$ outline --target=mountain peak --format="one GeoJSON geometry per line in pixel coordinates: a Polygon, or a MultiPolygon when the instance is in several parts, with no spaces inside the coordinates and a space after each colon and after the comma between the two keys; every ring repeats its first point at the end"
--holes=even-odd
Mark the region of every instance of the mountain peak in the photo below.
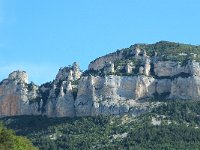
{"type": "Polygon", "coordinates": [[[16,71],[12,71],[14,72],[10,73],[8,79],[11,80],[15,80],[19,82],[23,82],[27,84],[28,84],[28,75],[26,71],[22,71],[18,70],[16,71]]]}

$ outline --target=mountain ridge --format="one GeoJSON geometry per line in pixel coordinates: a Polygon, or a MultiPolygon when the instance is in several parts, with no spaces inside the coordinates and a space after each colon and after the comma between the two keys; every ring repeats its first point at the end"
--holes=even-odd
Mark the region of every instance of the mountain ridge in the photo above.
{"type": "Polygon", "coordinates": [[[34,82],[28,83],[28,76],[26,72],[22,71],[15,71],[11,73],[7,79],[3,80],[0,84],[0,116],[27,115],[46,115],[50,117],[65,117],[88,116],[109,115],[121,115],[128,114],[136,116],[149,111],[161,104],[158,102],[152,102],[148,99],[155,99],[161,96],[167,99],[198,99],[200,96],[200,67],[199,63],[200,53],[200,46],[196,46],[171,42],[161,41],[154,44],[136,44],[132,45],[128,48],[123,49],[98,58],[93,61],[89,64],[88,70],[82,72],[76,62],[71,66],[61,68],[55,78],[52,82],[45,83],[39,86],[32,83],[34,82]]]}

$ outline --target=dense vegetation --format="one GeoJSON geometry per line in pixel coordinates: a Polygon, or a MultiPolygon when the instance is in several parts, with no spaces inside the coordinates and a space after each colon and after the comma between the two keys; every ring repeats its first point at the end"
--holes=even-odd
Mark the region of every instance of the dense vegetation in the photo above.
{"type": "MultiPolygon", "coordinates": [[[[114,53],[108,54],[111,55],[123,53],[123,58],[121,58],[113,62],[115,66],[115,71],[116,72],[110,73],[114,75],[125,76],[133,76],[138,75],[140,66],[144,66],[144,60],[143,60],[136,58],[132,52],[133,49],[139,48],[142,52],[146,50],[146,54],[152,58],[152,60],[156,53],[156,61],[167,61],[169,60],[174,61],[178,61],[181,65],[182,66],[186,65],[190,60],[194,60],[200,62],[200,46],[196,46],[188,44],[184,44],[172,42],[165,41],[161,41],[154,44],[136,44],[124,49],[120,50],[118,50],[114,53]],[[132,63],[135,68],[134,68],[132,73],[130,74],[126,73],[125,68],[125,67],[128,63],[132,63]]],[[[102,76],[109,75],[104,73],[104,69],[102,69],[97,71],[93,70],[89,70],[85,71],[83,75],[85,75],[85,76],[90,74],[94,76],[102,76]]],[[[154,63],[150,64],[153,65],[153,64],[154,63]]]]}
{"type": "Polygon", "coordinates": [[[16,136],[14,132],[12,130],[8,129],[6,129],[0,122],[0,150],[37,150],[27,138],[20,136],[16,136]]]}
{"type": "Polygon", "coordinates": [[[87,117],[73,118],[48,118],[44,116],[31,116],[9,117],[1,119],[7,127],[15,130],[17,134],[25,136],[31,140],[35,146],[42,150],[54,150],[77,149],[150,149],[200,149],[200,102],[196,101],[177,101],[168,100],[161,102],[164,104],[141,116],[134,118],[130,116],[123,116],[119,117],[109,116],[87,117]]]}
{"type": "MultiPolygon", "coordinates": [[[[154,44],[136,44],[131,46],[130,49],[135,48],[133,47],[138,47],[147,51],[147,55],[152,56],[154,56],[154,52],[157,52],[158,57],[159,56],[163,56],[167,59],[179,59],[177,58],[182,56],[178,54],[187,54],[191,56],[190,54],[197,54],[197,58],[195,59],[198,59],[200,54],[200,46],[197,46],[188,44],[184,44],[172,42],[165,41],[161,41],[154,44]]],[[[183,57],[185,56],[183,55],[182,55],[183,57]]]]}
{"type": "Polygon", "coordinates": [[[166,60],[177,61],[184,65],[189,61],[187,60],[193,60],[200,61],[200,46],[196,46],[188,44],[184,44],[172,42],[165,41],[161,41],[154,44],[136,44],[129,47],[131,48],[124,49],[125,60],[132,60],[132,57],[130,53],[131,50],[136,48],[137,47],[141,49],[142,50],[146,50],[147,55],[151,57],[153,57],[155,54],[156,52],[157,56],[157,60],[161,60],[166,61],[166,60]]]}

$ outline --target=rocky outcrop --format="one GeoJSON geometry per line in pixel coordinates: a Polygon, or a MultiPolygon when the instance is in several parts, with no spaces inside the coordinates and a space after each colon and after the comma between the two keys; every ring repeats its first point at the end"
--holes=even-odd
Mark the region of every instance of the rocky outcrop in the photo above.
{"type": "MultiPolygon", "coordinates": [[[[103,76],[82,76],[79,68],[76,63],[71,67],[65,67],[59,70],[55,80],[50,83],[38,86],[33,83],[28,84],[28,76],[26,72],[22,71],[15,71],[9,75],[8,79],[3,80],[0,84],[0,116],[27,115],[35,114],[36,115],[42,114],[51,117],[62,117],[66,116],[70,117],[79,116],[94,116],[102,114],[105,115],[122,115],[126,113],[133,115],[137,115],[149,111],[149,106],[148,99],[155,98],[155,96],[166,96],[163,98],[180,99],[200,99],[200,72],[199,63],[194,61],[189,61],[185,66],[181,66],[179,63],[170,61],[159,61],[154,64],[154,72],[157,78],[151,76],[150,69],[151,66],[150,61],[147,56],[144,66],[140,66],[139,73],[142,70],[141,74],[134,76],[119,76],[115,75],[103,76]],[[181,73],[188,73],[190,76],[181,77],[181,73]],[[77,85],[76,80],[80,80],[77,85]],[[158,69],[159,66],[163,68],[158,69]]],[[[114,71],[113,63],[109,63],[105,70],[110,73],[114,71]]],[[[128,68],[130,72],[131,74],[130,68],[128,68]]]]}
{"type": "Polygon", "coordinates": [[[164,77],[168,76],[170,77],[174,76],[183,72],[184,73],[190,73],[189,66],[190,65],[182,66],[181,65],[179,62],[169,61],[158,61],[158,62],[154,64],[154,71],[156,76],[160,77],[164,77]]]}
{"type": "Polygon", "coordinates": [[[195,61],[190,61],[189,64],[190,73],[191,75],[200,77],[200,63],[195,61]]]}
{"type": "Polygon", "coordinates": [[[150,66],[151,62],[150,58],[146,57],[145,61],[144,70],[144,75],[149,76],[150,74],[151,64],[150,66]]]}
{"type": "Polygon", "coordinates": [[[37,87],[36,87],[33,89],[29,89],[28,86],[28,76],[26,72],[22,71],[15,71],[9,75],[8,79],[3,80],[0,84],[0,116],[6,116],[21,115],[25,115],[38,114],[39,104],[31,104],[29,100],[30,97],[31,99],[37,97],[37,87]]]}
{"type": "Polygon", "coordinates": [[[26,72],[22,71],[15,71],[10,74],[8,78],[0,82],[0,117],[4,116],[25,115],[46,115],[50,117],[66,117],[85,116],[108,115],[117,115],[130,114],[134,116],[151,110],[152,107],[156,107],[159,103],[153,103],[148,100],[151,99],[191,99],[200,100],[200,63],[194,60],[200,57],[197,54],[191,55],[187,53],[180,53],[180,57],[177,61],[167,60],[169,58],[175,58],[174,56],[166,57],[163,54],[163,46],[158,53],[153,49],[161,47],[157,45],[152,46],[149,51],[144,48],[147,45],[136,45],[130,47],[130,48],[115,52],[99,58],[90,63],[88,70],[82,74],[78,64],[74,62],[72,66],[61,68],[53,81],[42,85],[38,86],[33,83],[28,83],[28,76],[26,72]],[[179,62],[178,60],[185,60],[179,62]]]}
{"type": "Polygon", "coordinates": [[[200,66],[199,62],[193,61],[187,61],[186,63],[181,65],[179,62],[173,61],[159,61],[155,63],[154,64],[154,71],[156,76],[161,77],[171,77],[179,75],[182,73],[187,74],[190,76],[200,76],[200,66]]]}
{"type": "Polygon", "coordinates": [[[117,51],[119,52],[109,54],[103,57],[101,57],[95,60],[90,63],[88,69],[91,70],[99,70],[103,68],[104,68],[104,66],[110,62],[115,62],[113,61],[119,60],[123,58],[123,52],[121,51],[117,51]]]}
{"type": "Polygon", "coordinates": [[[56,76],[56,78],[52,84],[51,84],[49,89],[49,94],[46,98],[46,104],[44,107],[44,114],[48,116],[55,117],[63,117],[65,116],[70,117],[74,117],[75,115],[75,111],[74,104],[77,87],[77,79],[78,81],[82,73],[80,70],[79,66],[75,61],[72,66],[61,68],[56,76]]]}
{"type": "Polygon", "coordinates": [[[24,71],[15,71],[10,74],[9,75],[8,80],[13,80],[16,84],[17,82],[20,83],[28,84],[28,74],[24,71]]]}
{"type": "MultiPolygon", "coordinates": [[[[79,90],[77,98],[75,102],[75,108],[77,116],[85,116],[105,114],[121,115],[125,113],[133,114],[136,112],[130,111],[134,106],[141,105],[143,100],[151,98],[184,99],[199,99],[200,95],[199,90],[200,84],[199,80],[200,66],[198,62],[188,60],[187,62],[181,64],[180,62],[172,61],[157,61],[157,56],[151,57],[147,56],[146,51],[142,51],[142,56],[140,50],[136,48],[134,55],[139,57],[138,59],[142,60],[145,63],[139,67],[139,75],[135,76],[118,76],[114,75],[102,77],[97,76],[97,77],[92,76],[88,77],[81,78],[78,89],[79,90]],[[153,63],[153,68],[151,68],[153,63]]],[[[132,64],[127,63],[125,70],[128,74],[132,73],[132,64]]]]}
{"type": "Polygon", "coordinates": [[[116,62],[116,61],[124,59],[126,57],[133,57],[137,59],[145,59],[147,57],[146,50],[143,50],[136,46],[137,47],[133,46],[132,48],[132,46],[128,49],[118,50],[118,51],[104,56],[96,59],[89,64],[88,70],[100,70],[104,68],[105,66],[111,62],[112,63],[116,62]]]}
{"type": "Polygon", "coordinates": [[[156,93],[160,95],[164,93],[170,93],[171,91],[171,82],[173,82],[169,79],[162,79],[160,80],[156,80],[156,93]]]}
{"type": "Polygon", "coordinates": [[[133,69],[135,69],[135,67],[132,62],[131,63],[127,63],[125,67],[126,73],[130,74],[133,73],[133,69]]]}
{"type": "Polygon", "coordinates": [[[60,82],[61,81],[69,81],[67,80],[71,81],[74,81],[80,78],[82,73],[79,66],[75,61],[72,66],[61,68],[59,70],[58,74],[56,76],[55,82],[56,84],[60,82]]]}
{"type": "Polygon", "coordinates": [[[126,113],[128,113],[130,108],[134,106],[135,106],[136,101],[143,98],[152,97],[155,92],[155,80],[152,78],[143,76],[133,77],[124,77],[109,75],[111,76],[101,77],[94,77],[92,76],[81,78],[78,89],[79,90],[77,98],[75,102],[76,115],[79,116],[85,116],[105,114],[109,114],[120,115],[126,113]]]}
{"type": "Polygon", "coordinates": [[[171,89],[170,98],[177,99],[193,99],[198,100],[200,97],[200,77],[194,76],[190,76],[192,77],[184,78],[180,78],[182,77],[176,78],[176,79],[172,81],[171,89]]]}
{"type": "Polygon", "coordinates": [[[63,81],[60,87],[56,87],[55,83],[54,85],[53,83],[52,88],[50,91],[50,94],[47,100],[46,107],[45,105],[45,110],[44,114],[51,117],[63,117],[67,116],[69,117],[73,117],[75,116],[74,103],[74,99],[72,93],[72,91],[71,82],[63,81]]]}
{"type": "Polygon", "coordinates": [[[104,73],[107,74],[114,73],[115,71],[114,64],[111,62],[110,62],[104,66],[104,73]]]}
{"type": "Polygon", "coordinates": [[[76,83],[71,84],[79,79],[82,74],[79,67],[77,63],[75,63],[71,66],[60,69],[55,79],[52,83],[48,83],[40,86],[40,87],[31,82],[32,83],[28,84],[28,76],[26,72],[22,71],[15,71],[9,75],[8,79],[3,80],[0,84],[0,116],[28,115],[42,115],[40,114],[46,115],[50,117],[62,117],[66,116],[71,117],[75,116],[74,99],[73,90],[77,88],[76,83]]]}

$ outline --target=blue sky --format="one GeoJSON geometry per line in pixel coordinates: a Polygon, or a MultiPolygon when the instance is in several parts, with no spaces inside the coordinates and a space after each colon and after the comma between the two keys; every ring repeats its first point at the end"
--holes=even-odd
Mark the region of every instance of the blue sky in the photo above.
{"type": "Polygon", "coordinates": [[[26,70],[29,74],[30,79],[36,83],[40,84],[54,79],[57,72],[60,67],[71,65],[74,61],[78,61],[82,69],[86,69],[90,61],[98,57],[122,48],[128,47],[135,43],[153,43],[161,40],[165,40],[192,44],[196,45],[200,44],[200,0],[0,0],[0,80],[6,78],[8,74],[14,70],[26,70]]]}

